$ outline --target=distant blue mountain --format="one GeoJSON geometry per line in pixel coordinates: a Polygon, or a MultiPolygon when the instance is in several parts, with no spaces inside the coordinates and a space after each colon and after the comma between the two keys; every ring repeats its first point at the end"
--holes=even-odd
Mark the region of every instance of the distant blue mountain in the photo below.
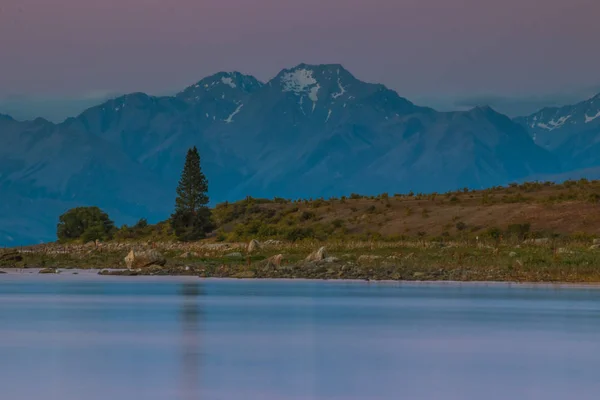
{"type": "Polygon", "coordinates": [[[200,150],[203,168],[208,176],[212,202],[241,199],[248,195],[260,197],[326,197],[354,192],[369,193],[419,191],[445,191],[464,187],[479,188],[508,183],[529,176],[562,172],[556,155],[535,144],[525,122],[512,120],[488,107],[481,107],[465,112],[440,112],[415,105],[384,86],[360,81],[340,65],[301,65],[282,71],[267,84],[241,73],[221,73],[205,78],[172,97],[157,97],[134,93],[105,102],[59,124],[41,120],[19,122],[0,115],[0,175],[0,244],[30,243],[53,239],[58,214],[75,205],[94,204],[108,211],[118,223],[131,223],[143,216],[153,221],[168,217],[174,203],[174,191],[187,149],[195,144],[200,150]]]}
{"type": "Polygon", "coordinates": [[[545,108],[527,117],[516,118],[515,122],[519,123],[526,128],[536,143],[543,148],[548,150],[560,158],[563,171],[571,171],[596,167],[600,166],[600,93],[592,98],[574,105],[569,105],[562,107],[545,108]]]}

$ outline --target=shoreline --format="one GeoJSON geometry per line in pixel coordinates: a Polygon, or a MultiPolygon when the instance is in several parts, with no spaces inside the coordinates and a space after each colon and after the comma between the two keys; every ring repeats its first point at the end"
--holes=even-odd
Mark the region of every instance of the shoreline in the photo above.
{"type": "Polygon", "coordinates": [[[10,250],[0,253],[0,269],[12,273],[30,274],[34,273],[55,274],[58,270],[64,274],[93,274],[127,276],[191,276],[204,278],[309,280],[395,282],[496,282],[516,284],[549,284],[600,285],[600,246],[578,243],[559,246],[551,242],[476,244],[467,243],[383,242],[341,242],[261,243],[254,241],[249,244],[237,243],[194,243],[126,244],[107,242],[92,246],[75,244],[65,245],[56,244],[24,250],[10,250]]]}
{"type": "MultiPolygon", "coordinates": [[[[22,269],[10,268],[0,268],[0,283],[3,277],[31,277],[42,278],[57,277],[82,278],[91,277],[116,281],[135,280],[171,281],[176,280],[196,280],[212,282],[258,282],[281,283],[287,284],[296,282],[305,283],[315,283],[358,284],[367,285],[372,284],[414,286],[496,286],[502,287],[511,286],[538,288],[584,289],[600,289],[600,282],[559,282],[537,281],[510,281],[440,280],[402,280],[342,279],[280,278],[245,278],[223,277],[205,277],[193,275],[141,275],[100,274],[100,269],[58,269],[59,273],[40,274],[41,268],[26,268],[22,269]]],[[[125,271],[119,269],[113,271],[125,271]]]]}

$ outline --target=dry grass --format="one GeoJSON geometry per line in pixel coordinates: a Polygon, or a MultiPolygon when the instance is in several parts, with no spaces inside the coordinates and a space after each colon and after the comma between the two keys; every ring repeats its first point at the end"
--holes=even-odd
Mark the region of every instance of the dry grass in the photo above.
{"type": "Polygon", "coordinates": [[[274,238],[283,238],[291,228],[310,229],[315,231],[304,236],[322,239],[360,237],[388,238],[415,237],[451,237],[480,236],[491,228],[507,229],[511,224],[529,224],[531,234],[542,236],[553,234],[569,235],[580,234],[592,236],[600,235],[600,182],[577,181],[559,185],[534,183],[470,192],[460,191],[444,194],[361,197],[356,195],[345,199],[314,200],[289,202],[276,202],[252,199],[232,204],[216,206],[214,214],[221,228],[221,240],[246,240],[251,237],[274,238]]]}

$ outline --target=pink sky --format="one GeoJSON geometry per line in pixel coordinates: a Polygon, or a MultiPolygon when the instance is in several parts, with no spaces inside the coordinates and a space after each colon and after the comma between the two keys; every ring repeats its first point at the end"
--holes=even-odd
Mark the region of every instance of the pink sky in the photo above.
{"type": "Polygon", "coordinates": [[[588,89],[600,86],[600,0],[207,0],[0,0],[0,96],[93,96],[108,92],[126,92],[138,90],[154,93],[172,92],[220,70],[239,70],[267,81],[282,68],[301,63],[340,63],[363,80],[383,83],[409,98],[486,94],[511,95],[538,95],[588,89]]]}

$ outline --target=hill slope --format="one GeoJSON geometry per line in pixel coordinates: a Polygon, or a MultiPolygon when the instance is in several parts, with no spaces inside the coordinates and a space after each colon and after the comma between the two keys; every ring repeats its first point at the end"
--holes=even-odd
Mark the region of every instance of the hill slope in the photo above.
{"type": "Polygon", "coordinates": [[[495,231],[504,233],[506,239],[518,232],[511,232],[510,225],[520,225],[519,229],[527,227],[526,233],[536,237],[550,237],[554,235],[590,237],[600,236],[600,181],[567,181],[560,185],[549,183],[528,183],[475,191],[458,191],[441,194],[426,194],[359,196],[348,198],[289,202],[252,199],[217,206],[214,212],[221,238],[230,241],[247,241],[254,238],[261,239],[294,240],[306,238],[323,240],[330,239],[385,239],[398,240],[403,237],[441,240],[487,238],[495,231]]]}

